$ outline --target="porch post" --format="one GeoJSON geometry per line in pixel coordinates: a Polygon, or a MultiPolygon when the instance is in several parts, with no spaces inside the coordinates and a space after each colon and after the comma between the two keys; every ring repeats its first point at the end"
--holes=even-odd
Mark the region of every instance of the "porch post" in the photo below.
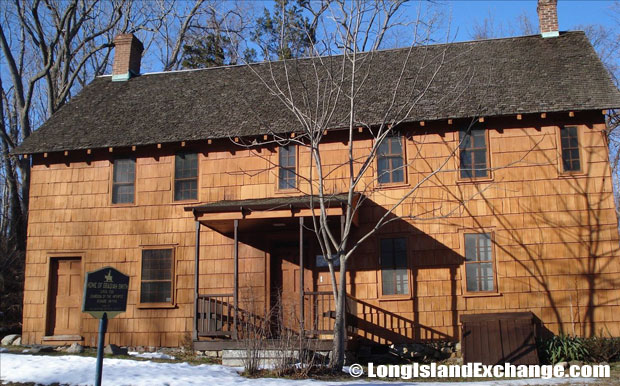
{"type": "Polygon", "coordinates": [[[193,316],[194,320],[193,339],[198,341],[198,306],[199,284],[199,268],[200,246],[200,229],[201,225],[199,221],[196,220],[195,246],[195,266],[194,289],[194,314],[193,316]]]}
{"type": "Polygon", "coordinates": [[[237,323],[238,325],[238,267],[239,263],[238,242],[238,221],[236,218],[234,221],[234,295],[234,328],[233,335],[236,340],[238,336],[237,323]]]}
{"type": "Polygon", "coordinates": [[[299,253],[300,275],[300,286],[299,290],[300,294],[300,334],[303,338],[304,334],[304,273],[304,269],[303,236],[303,232],[304,218],[300,216],[299,221],[299,253]]]}

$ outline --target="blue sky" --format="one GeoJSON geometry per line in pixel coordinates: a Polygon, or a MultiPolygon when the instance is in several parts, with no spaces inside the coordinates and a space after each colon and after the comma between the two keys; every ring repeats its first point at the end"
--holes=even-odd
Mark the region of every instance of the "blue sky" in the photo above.
{"type": "MultiPolygon", "coordinates": [[[[537,0],[498,0],[492,1],[452,0],[446,4],[452,11],[452,30],[458,29],[456,40],[470,40],[471,26],[477,22],[481,23],[489,14],[493,15],[495,23],[505,26],[511,23],[516,25],[516,18],[524,12],[528,15],[535,29],[538,29],[538,19],[536,11],[537,0]]],[[[581,1],[573,0],[558,0],[558,17],[560,30],[573,30],[577,25],[594,24],[600,24],[610,27],[619,28],[618,21],[611,13],[611,7],[614,6],[614,1],[608,0],[604,1],[596,0],[581,1]]]]}

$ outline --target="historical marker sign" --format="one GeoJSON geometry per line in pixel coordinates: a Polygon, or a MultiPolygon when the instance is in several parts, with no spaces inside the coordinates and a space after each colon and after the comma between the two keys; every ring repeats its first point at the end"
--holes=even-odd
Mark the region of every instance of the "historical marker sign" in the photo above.
{"type": "Polygon", "coordinates": [[[86,274],[82,311],[90,314],[96,318],[101,319],[106,312],[108,319],[126,311],[127,298],[129,285],[129,276],[126,275],[112,267],[105,267],[103,268],[86,274]]]}
{"type": "Polygon", "coordinates": [[[94,317],[100,319],[97,354],[95,386],[101,386],[103,358],[103,349],[107,327],[107,320],[121,313],[126,311],[127,298],[129,285],[129,277],[112,267],[105,267],[96,271],[87,273],[84,288],[82,311],[90,314],[94,317]]]}

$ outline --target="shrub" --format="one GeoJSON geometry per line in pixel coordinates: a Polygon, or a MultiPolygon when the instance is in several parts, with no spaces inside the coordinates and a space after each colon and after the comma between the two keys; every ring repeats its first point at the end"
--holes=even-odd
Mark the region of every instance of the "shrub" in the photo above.
{"type": "Polygon", "coordinates": [[[595,336],[584,340],[585,347],[587,348],[589,355],[588,360],[594,362],[612,362],[620,360],[620,338],[616,337],[597,337],[595,336]]]}
{"type": "Polygon", "coordinates": [[[567,335],[556,335],[539,343],[539,355],[542,362],[554,364],[559,362],[576,360],[581,361],[585,361],[589,359],[589,355],[588,346],[583,338],[567,335]]]}

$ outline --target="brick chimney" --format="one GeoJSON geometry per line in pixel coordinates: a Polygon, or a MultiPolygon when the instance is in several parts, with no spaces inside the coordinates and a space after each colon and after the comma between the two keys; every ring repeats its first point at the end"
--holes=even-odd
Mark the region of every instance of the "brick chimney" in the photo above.
{"type": "Polygon", "coordinates": [[[539,23],[540,31],[543,38],[554,37],[559,36],[558,20],[557,11],[557,0],[538,0],[537,13],[538,11],[539,23]]]}
{"type": "Polygon", "coordinates": [[[120,34],[115,37],[114,42],[115,50],[112,75],[112,81],[126,81],[133,76],[140,76],[141,55],[144,49],[141,41],[129,32],[128,34],[120,34]]]}

